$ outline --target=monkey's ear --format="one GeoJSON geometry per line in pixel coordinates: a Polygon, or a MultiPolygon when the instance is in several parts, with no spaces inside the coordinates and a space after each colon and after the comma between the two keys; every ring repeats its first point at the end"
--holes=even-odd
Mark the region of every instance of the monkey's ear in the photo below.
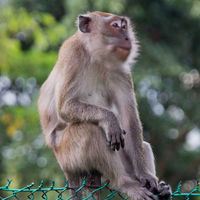
{"type": "Polygon", "coordinates": [[[80,15],[78,18],[78,25],[81,32],[86,33],[88,33],[92,30],[90,30],[90,26],[91,18],[87,16],[83,15],[80,15]]]}

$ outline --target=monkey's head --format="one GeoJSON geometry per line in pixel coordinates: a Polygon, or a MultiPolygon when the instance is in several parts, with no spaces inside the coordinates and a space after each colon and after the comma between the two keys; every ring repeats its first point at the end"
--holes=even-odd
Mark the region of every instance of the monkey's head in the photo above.
{"type": "Polygon", "coordinates": [[[119,16],[107,13],[97,11],[95,12],[88,13],[84,15],[80,15],[78,18],[78,23],[79,33],[88,50],[92,56],[96,59],[100,58],[101,59],[108,60],[111,62],[125,62],[128,58],[132,60],[136,57],[137,53],[137,42],[131,27],[130,21],[127,17],[119,16]]]}

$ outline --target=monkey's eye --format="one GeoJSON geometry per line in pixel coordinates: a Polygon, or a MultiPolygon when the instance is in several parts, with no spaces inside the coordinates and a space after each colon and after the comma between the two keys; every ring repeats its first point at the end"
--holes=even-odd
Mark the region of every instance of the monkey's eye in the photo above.
{"type": "Polygon", "coordinates": [[[122,29],[126,29],[126,25],[124,25],[126,24],[122,25],[122,29]]]}
{"type": "Polygon", "coordinates": [[[125,21],[122,21],[121,27],[123,28],[121,29],[126,29],[127,27],[127,25],[125,21]]]}
{"type": "Polygon", "coordinates": [[[120,27],[119,26],[117,23],[113,23],[112,26],[116,28],[120,27]]]}

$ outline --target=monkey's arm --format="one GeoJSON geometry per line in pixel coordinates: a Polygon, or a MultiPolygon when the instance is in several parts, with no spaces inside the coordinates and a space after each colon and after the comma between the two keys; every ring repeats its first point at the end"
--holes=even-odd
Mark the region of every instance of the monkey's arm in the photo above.
{"type": "MultiPolygon", "coordinates": [[[[100,126],[104,131],[105,132],[108,143],[114,151],[115,150],[119,150],[120,146],[124,147],[123,131],[120,127],[117,119],[113,112],[102,107],[86,103],[79,100],[78,97],[73,97],[73,94],[69,92],[66,86],[67,85],[62,85],[60,91],[65,91],[65,94],[61,93],[59,94],[58,109],[58,114],[64,121],[73,123],[80,122],[85,122],[94,123],[100,126]],[[66,89],[62,89],[62,88],[62,87],[66,89]]],[[[73,90],[78,86],[74,86],[74,89],[71,88],[71,91],[75,91],[73,90]]]]}
{"type": "Polygon", "coordinates": [[[136,175],[139,179],[141,183],[148,181],[152,188],[157,187],[157,179],[154,175],[149,172],[145,162],[145,155],[143,145],[143,131],[141,123],[138,112],[136,99],[134,94],[132,80],[131,82],[130,80],[126,82],[126,90],[115,92],[116,98],[116,104],[118,108],[120,115],[120,119],[122,124],[122,128],[126,131],[125,140],[125,152],[128,154],[129,158],[133,164],[135,171],[136,175]]]}

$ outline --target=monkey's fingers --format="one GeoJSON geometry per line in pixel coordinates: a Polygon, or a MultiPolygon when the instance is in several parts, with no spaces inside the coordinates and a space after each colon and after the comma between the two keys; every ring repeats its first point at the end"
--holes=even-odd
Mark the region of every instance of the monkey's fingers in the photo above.
{"type": "Polygon", "coordinates": [[[146,188],[151,192],[159,190],[158,189],[158,184],[156,180],[157,179],[151,178],[153,177],[149,178],[145,177],[147,178],[143,178],[139,181],[141,182],[141,186],[142,186],[146,188]]]}
{"type": "Polygon", "coordinates": [[[116,150],[119,151],[120,147],[120,143],[116,143],[116,150]]]}
{"type": "Polygon", "coordinates": [[[108,134],[107,139],[107,141],[111,143],[112,141],[112,135],[110,134],[108,134]]]}
{"type": "Polygon", "coordinates": [[[116,147],[115,143],[113,143],[111,144],[111,148],[114,152],[116,148],[116,147]]]}
{"type": "Polygon", "coordinates": [[[121,147],[124,148],[125,144],[124,139],[122,136],[120,139],[121,147]]]}
{"type": "Polygon", "coordinates": [[[124,130],[123,129],[123,134],[126,135],[126,131],[124,130]]]}
{"type": "Polygon", "coordinates": [[[111,135],[113,134],[109,134],[107,140],[107,144],[114,152],[115,150],[115,146],[113,145],[115,142],[115,140],[113,136],[111,135]]]}
{"type": "Polygon", "coordinates": [[[116,142],[114,143],[112,143],[111,147],[113,151],[117,150],[117,152],[120,148],[120,143],[116,142]]]}
{"type": "Polygon", "coordinates": [[[145,194],[149,197],[154,200],[158,200],[158,197],[156,196],[151,192],[147,190],[145,190],[145,194]]]}
{"type": "Polygon", "coordinates": [[[115,150],[115,142],[113,137],[111,135],[111,142],[110,140],[111,144],[111,148],[114,152],[115,150]]]}
{"type": "Polygon", "coordinates": [[[152,191],[156,190],[158,188],[158,184],[156,180],[152,179],[150,180],[148,180],[150,187],[150,189],[148,190],[152,191]]]}
{"type": "Polygon", "coordinates": [[[120,147],[120,135],[116,135],[113,139],[112,137],[113,141],[112,139],[113,144],[113,148],[115,148],[115,150],[119,151],[120,147]]]}
{"type": "Polygon", "coordinates": [[[121,134],[116,134],[116,143],[120,143],[121,134]]]}
{"type": "MultiPolygon", "coordinates": [[[[157,195],[158,193],[159,195],[159,200],[164,200],[169,199],[169,198],[172,193],[172,191],[170,185],[166,184],[164,181],[160,181],[158,187],[157,195]]],[[[155,192],[154,194],[156,194],[155,192]]]]}
{"type": "Polygon", "coordinates": [[[143,190],[140,191],[140,195],[139,198],[135,198],[138,200],[158,200],[158,197],[154,195],[153,196],[153,192],[152,194],[148,189],[144,188],[140,188],[143,190]]]}
{"type": "Polygon", "coordinates": [[[148,183],[146,179],[141,179],[141,186],[143,187],[147,187],[145,188],[149,189],[148,183]]]}

